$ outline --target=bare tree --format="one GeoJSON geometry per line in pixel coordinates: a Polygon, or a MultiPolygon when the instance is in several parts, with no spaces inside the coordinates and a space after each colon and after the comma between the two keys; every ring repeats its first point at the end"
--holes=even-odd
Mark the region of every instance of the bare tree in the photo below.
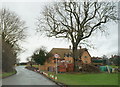
{"type": "Polygon", "coordinates": [[[25,22],[20,19],[18,15],[13,12],[9,10],[7,10],[3,8],[3,9],[0,10],[0,21],[1,19],[0,24],[0,30],[2,30],[2,35],[3,41],[4,39],[7,43],[11,44],[12,48],[14,46],[16,46],[16,48],[20,48],[19,47],[17,44],[18,41],[24,39],[25,37],[25,31],[26,27],[25,26],[25,22]]]}
{"type": "Polygon", "coordinates": [[[2,37],[2,61],[3,71],[7,72],[12,71],[13,67],[16,62],[16,59],[18,51],[22,50],[21,49],[17,42],[24,39],[25,37],[25,31],[26,27],[25,26],[25,22],[20,19],[18,15],[13,12],[9,10],[7,10],[3,8],[4,9],[0,9],[0,34],[2,37]]]}
{"type": "Polygon", "coordinates": [[[41,33],[45,32],[49,37],[53,37],[53,36],[57,38],[66,38],[70,40],[72,44],[73,55],[74,61],[75,62],[77,57],[76,56],[77,48],[81,41],[85,40],[85,39],[90,37],[95,31],[99,31],[104,32],[105,30],[106,29],[102,27],[106,25],[105,24],[113,20],[116,21],[117,17],[117,12],[116,8],[115,3],[109,2],[92,2],[88,1],[82,2],[76,2],[68,1],[70,2],[63,1],[65,2],[57,2],[52,5],[48,6],[45,6],[45,9],[43,10],[41,18],[38,19],[38,27],[37,31],[41,32],[41,33]]]}

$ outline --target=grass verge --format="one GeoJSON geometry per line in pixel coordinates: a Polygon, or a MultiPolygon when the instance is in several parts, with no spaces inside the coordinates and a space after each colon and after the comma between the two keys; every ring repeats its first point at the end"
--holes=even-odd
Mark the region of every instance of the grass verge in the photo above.
{"type": "Polygon", "coordinates": [[[63,84],[70,85],[118,85],[118,74],[114,73],[109,74],[107,73],[92,74],[82,74],[78,73],[80,74],[60,74],[56,75],[58,76],[58,82],[65,83],[63,84]]]}
{"type": "Polygon", "coordinates": [[[38,68],[38,65],[32,65],[32,67],[38,68]]]}
{"type": "MultiPolygon", "coordinates": [[[[47,77],[50,78],[50,74],[51,74],[58,77],[59,78],[55,81],[61,83],[62,83],[66,85],[118,85],[118,73],[109,73],[111,74],[107,73],[60,73],[56,75],[55,72],[53,72],[43,71],[49,74],[48,75],[47,77]]],[[[37,67],[36,65],[35,67],[37,67]]]]}
{"type": "Polygon", "coordinates": [[[108,65],[113,68],[118,68],[119,66],[112,65],[108,65]]]}
{"type": "Polygon", "coordinates": [[[0,73],[0,78],[5,78],[10,76],[16,74],[16,71],[12,71],[14,72],[5,72],[1,74],[0,73]]]}

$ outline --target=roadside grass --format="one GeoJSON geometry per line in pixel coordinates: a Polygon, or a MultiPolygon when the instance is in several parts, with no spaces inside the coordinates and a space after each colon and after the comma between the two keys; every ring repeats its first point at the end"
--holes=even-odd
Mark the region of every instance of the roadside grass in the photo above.
{"type": "Polygon", "coordinates": [[[38,68],[38,65],[32,65],[33,67],[38,68]]]}
{"type": "Polygon", "coordinates": [[[113,68],[118,68],[118,66],[112,65],[108,65],[113,68]]]}
{"type": "MultiPolygon", "coordinates": [[[[58,77],[58,80],[55,81],[62,83],[66,85],[118,85],[118,73],[109,73],[111,74],[107,73],[60,73],[56,75],[55,72],[44,71],[44,72],[48,73],[48,77],[50,78],[50,74],[51,74],[58,77]]],[[[39,65],[34,65],[32,66],[37,68],[38,66],[39,65]]],[[[114,67],[118,67],[116,66],[111,66],[114,67]]],[[[120,73],[119,74],[120,76],[120,73]]]]}
{"type": "Polygon", "coordinates": [[[60,73],[56,75],[55,72],[45,72],[48,73],[50,75],[51,74],[58,77],[58,80],[55,81],[62,83],[66,85],[118,85],[118,73],[109,73],[111,74],[107,73],[73,73],[75,74],[67,73],[60,73]]]}
{"type": "Polygon", "coordinates": [[[2,78],[2,73],[0,73],[0,78],[2,78]]]}
{"type": "Polygon", "coordinates": [[[0,78],[4,78],[12,75],[16,73],[16,71],[12,71],[14,72],[5,72],[1,74],[0,73],[0,78]]]}
{"type": "Polygon", "coordinates": [[[56,76],[55,72],[44,71],[48,73],[48,74],[52,74],[56,76]]]}
{"type": "Polygon", "coordinates": [[[108,74],[109,73],[104,73],[94,74],[96,73],[92,74],[86,74],[80,73],[82,74],[78,73],[80,74],[70,74],[66,73],[68,74],[60,74],[56,75],[58,76],[58,82],[65,83],[63,84],[70,85],[118,85],[118,74],[114,73],[108,74]]]}

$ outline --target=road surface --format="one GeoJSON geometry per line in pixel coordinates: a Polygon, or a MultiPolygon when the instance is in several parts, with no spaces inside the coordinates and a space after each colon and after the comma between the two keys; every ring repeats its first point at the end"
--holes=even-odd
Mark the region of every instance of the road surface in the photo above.
{"type": "Polygon", "coordinates": [[[2,80],[2,85],[56,85],[56,84],[43,76],[35,72],[31,71],[27,69],[26,70],[24,66],[17,66],[16,68],[17,72],[18,73],[14,75],[6,78],[2,80]]]}

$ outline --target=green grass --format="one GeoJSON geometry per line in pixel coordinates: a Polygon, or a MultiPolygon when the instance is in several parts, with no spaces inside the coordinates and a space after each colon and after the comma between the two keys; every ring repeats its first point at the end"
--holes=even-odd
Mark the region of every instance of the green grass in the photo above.
{"type": "Polygon", "coordinates": [[[63,84],[70,85],[118,85],[118,74],[113,73],[111,74],[106,73],[92,74],[82,74],[78,73],[80,74],[60,74],[56,75],[58,76],[58,82],[65,83],[63,84]]]}
{"type": "MultiPolygon", "coordinates": [[[[32,67],[38,68],[38,65],[32,65],[32,67]]],[[[29,66],[31,65],[26,65],[29,66]]]]}
{"type": "Polygon", "coordinates": [[[5,72],[1,74],[0,73],[0,77],[4,78],[12,75],[16,73],[16,71],[12,71],[14,72],[7,72],[9,73],[5,72]]]}
{"type": "Polygon", "coordinates": [[[44,71],[50,75],[51,74],[58,77],[58,80],[56,81],[63,83],[67,85],[118,85],[118,73],[109,73],[111,74],[107,73],[75,73],[77,74],[73,73],[75,74],[65,73],[60,74],[60,73],[56,75],[55,72],[52,72],[44,71]]]}
{"type": "Polygon", "coordinates": [[[0,72],[0,78],[2,78],[2,74],[0,72]]]}
{"type": "Polygon", "coordinates": [[[118,66],[112,65],[108,65],[113,68],[118,68],[118,66]]]}
{"type": "MultiPolygon", "coordinates": [[[[118,74],[117,73],[113,73],[109,74],[110,73],[78,73],[74,74],[66,73],[61,73],[63,74],[59,74],[57,75],[58,79],[57,81],[63,83],[67,85],[118,85],[118,74]]],[[[52,72],[44,71],[50,75],[51,74],[56,76],[55,73],[56,72],[52,72]]],[[[38,65],[33,65],[33,67],[38,67],[38,65]]],[[[118,67],[116,66],[111,66],[114,67],[118,67]]]]}

